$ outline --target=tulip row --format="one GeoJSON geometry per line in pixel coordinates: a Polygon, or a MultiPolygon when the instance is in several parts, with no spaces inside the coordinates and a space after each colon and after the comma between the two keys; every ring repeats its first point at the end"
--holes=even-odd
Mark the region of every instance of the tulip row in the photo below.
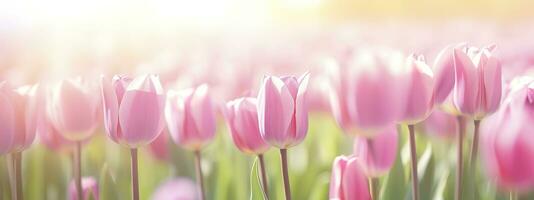
{"type": "MultiPolygon", "coordinates": [[[[437,127],[426,126],[432,132],[452,132],[457,139],[457,163],[455,199],[461,199],[463,173],[476,174],[479,134],[484,161],[488,163],[488,170],[499,183],[515,190],[534,186],[534,175],[523,173],[534,166],[528,158],[532,139],[528,134],[534,78],[524,77],[512,81],[503,94],[500,62],[493,54],[495,46],[479,48],[459,44],[445,47],[432,64],[428,65],[424,57],[420,55],[405,56],[395,50],[370,48],[355,52],[351,58],[331,63],[327,90],[332,112],[338,124],[354,141],[353,155],[337,157],[333,163],[329,199],[357,200],[362,199],[379,199],[377,178],[387,174],[396,159],[399,136],[396,125],[407,125],[409,132],[413,200],[419,200],[415,125],[425,121],[437,121],[437,127]],[[468,163],[469,171],[463,172],[463,147],[465,132],[465,122],[472,119],[475,128],[468,163]]],[[[215,137],[216,115],[207,84],[181,91],[165,91],[156,75],[144,75],[133,79],[126,76],[102,77],[100,82],[77,79],[64,80],[48,86],[38,85],[14,89],[4,82],[0,86],[1,97],[0,120],[1,133],[0,154],[9,154],[10,178],[14,199],[23,199],[20,167],[22,152],[30,146],[36,134],[58,137],[74,146],[74,183],[71,195],[73,199],[84,199],[85,186],[81,172],[81,145],[91,137],[103,116],[106,133],[111,140],[129,149],[131,157],[132,199],[139,199],[139,187],[137,149],[154,141],[166,129],[174,143],[194,153],[199,197],[206,200],[201,163],[201,150],[215,137]]],[[[305,139],[308,129],[308,105],[307,89],[310,75],[307,73],[300,77],[289,76],[283,77],[265,76],[256,98],[247,96],[230,101],[221,109],[236,147],[244,153],[258,157],[264,198],[269,199],[264,154],[271,146],[280,150],[285,199],[292,199],[288,168],[287,149],[296,146],[305,139]]]]}

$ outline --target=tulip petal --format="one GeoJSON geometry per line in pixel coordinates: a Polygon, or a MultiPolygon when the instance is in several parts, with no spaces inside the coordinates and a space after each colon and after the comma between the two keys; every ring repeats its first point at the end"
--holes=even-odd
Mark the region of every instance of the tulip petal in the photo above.
{"type": "Polygon", "coordinates": [[[454,49],[455,71],[455,79],[454,96],[453,96],[456,107],[463,113],[474,115],[476,110],[477,101],[480,97],[479,92],[479,80],[477,70],[473,63],[466,53],[459,49],[454,49]]]}
{"type": "MultiPolygon", "coordinates": [[[[10,99],[6,94],[0,93],[0,150],[0,155],[2,155],[9,152],[15,138],[15,112],[13,108],[13,105],[10,99]]],[[[4,87],[2,82],[2,85],[0,87],[4,87]]]]}
{"type": "Polygon", "coordinates": [[[295,102],[295,110],[296,136],[296,141],[298,142],[302,141],[307,134],[308,126],[308,113],[307,96],[306,98],[308,84],[309,80],[309,73],[304,74],[300,79],[299,77],[299,84],[298,93],[295,102]]]}
{"type": "Polygon", "coordinates": [[[113,88],[110,80],[103,76],[101,78],[101,91],[103,108],[104,120],[104,126],[108,135],[110,139],[117,143],[119,142],[119,137],[120,137],[118,129],[119,129],[118,121],[119,115],[119,102],[114,89],[113,88]]]}
{"type": "Polygon", "coordinates": [[[216,123],[215,120],[215,114],[212,107],[212,103],[209,94],[208,86],[204,84],[195,89],[194,93],[190,100],[189,110],[191,114],[192,119],[195,126],[198,134],[197,136],[203,140],[203,141],[214,136],[216,123]]]}

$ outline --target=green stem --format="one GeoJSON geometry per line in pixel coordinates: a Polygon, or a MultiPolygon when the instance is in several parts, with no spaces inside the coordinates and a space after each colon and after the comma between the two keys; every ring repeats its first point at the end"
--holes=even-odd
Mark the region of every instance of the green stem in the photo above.
{"type": "Polygon", "coordinates": [[[280,149],[280,153],[281,163],[283,178],[284,185],[285,199],[287,200],[291,200],[291,195],[289,177],[288,170],[287,153],[287,149],[280,149]]]}
{"type": "Polygon", "coordinates": [[[205,195],[203,179],[201,164],[201,155],[199,150],[197,150],[193,153],[195,153],[195,162],[197,181],[199,189],[200,196],[200,200],[205,200],[205,195]]]}
{"type": "Polygon", "coordinates": [[[409,134],[410,150],[411,156],[412,184],[412,194],[413,200],[418,200],[419,198],[418,186],[417,157],[416,147],[415,134],[414,125],[413,124],[409,125],[408,124],[409,134]]]}
{"type": "Polygon", "coordinates": [[[264,158],[263,154],[259,154],[258,157],[260,165],[260,169],[262,185],[264,196],[264,198],[268,200],[268,187],[267,176],[265,166],[264,158]]]}
{"type": "Polygon", "coordinates": [[[370,184],[370,189],[372,200],[379,200],[379,193],[380,189],[379,188],[379,178],[373,177],[371,178],[369,178],[370,184]]]}
{"type": "Polygon", "coordinates": [[[76,147],[75,146],[74,160],[73,158],[74,164],[74,177],[77,194],[78,199],[83,199],[83,194],[81,178],[81,167],[82,169],[81,162],[81,142],[79,141],[77,141],[75,145],[76,147]]]}
{"type": "Polygon", "coordinates": [[[457,143],[458,147],[457,152],[457,167],[456,182],[455,199],[457,200],[461,200],[462,190],[462,186],[463,166],[463,140],[465,128],[465,125],[463,121],[463,117],[458,115],[457,119],[458,125],[458,132],[457,139],[458,139],[457,143]]]}
{"type": "Polygon", "coordinates": [[[135,200],[139,200],[139,187],[138,168],[138,155],[137,148],[132,148],[131,150],[130,148],[131,160],[131,178],[132,182],[131,184],[132,190],[132,199],[135,200]]]}

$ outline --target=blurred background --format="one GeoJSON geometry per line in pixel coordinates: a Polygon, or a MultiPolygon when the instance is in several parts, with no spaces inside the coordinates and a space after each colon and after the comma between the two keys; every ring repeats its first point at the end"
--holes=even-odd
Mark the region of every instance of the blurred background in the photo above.
{"type": "MultiPolygon", "coordinates": [[[[295,199],[327,199],[331,163],[337,155],[351,153],[352,144],[337,126],[329,113],[328,105],[321,92],[324,86],[321,77],[326,59],[342,60],[355,49],[372,46],[384,46],[399,49],[406,53],[422,53],[431,61],[440,50],[450,43],[466,42],[475,45],[498,44],[497,54],[503,62],[505,80],[517,72],[529,71],[534,62],[534,11],[534,1],[520,0],[309,0],[195,0],[155,0],[151,1],[129,0],[53,0],[45,1],[0,1],[0,79],[10,81],[17,85],[49,81],[65,77],[152,73],[160,74],[166,88],[184,88],[208,82],[218,104],[243,95],[254,95],[263,75],[301,74],[310,70],[312,77],[310,93],[317,96],[312,103],[310,130],[304,143],[290,150],[290,175],[295,199]]],[[[255,183],[250,176],[254,158],[244,155],[235,148],[224,123],[221,118],[216,141],[207,147],[203,161],[209,199],[261,199],[261,193],[251,194],[255,183]]],[[[71,176],[69,150],[51,147],[39,139],[24,155],[25,192],[27,199],[65,199],[67,184],[71,176]]],[[[95,137],[86,143],[83,154],[83,175],[97,177],[101,187],[102,199],[129,199],[129,159],[127,150],[108,140],[100,128],[95,137]]],[[[147,200],[158,185],[172,177],[182,176],[194,179],[194,167],[191,153],[181,149],[162,137],[163,144],[141,150],[140,162],[141,198],[147,200]]],[[[422,178],[422,199],[452,199],[454,182],[454,154],[449,146],[451,141],[435,141],[420,133],[419,146],[423,171],[427,172],[422,178]]],[[[407,147],[405,143],[406,130],[401,129],[403,138],[399,158],[391,174],[383,178],[384,184],[392,186],[382,190],[382,199],[409,198],[407,147]]],[[[267,157],[269,178],[274,199],[281,199],[282,192],[277,153],[269,150],[267,157]]],[[[505,196],[490,183],[482,181],[478,190],[485,199],[499,199],[505,196]]],[[[5,159],[0,160],[0,198],[9,199],[5,159]]]]}

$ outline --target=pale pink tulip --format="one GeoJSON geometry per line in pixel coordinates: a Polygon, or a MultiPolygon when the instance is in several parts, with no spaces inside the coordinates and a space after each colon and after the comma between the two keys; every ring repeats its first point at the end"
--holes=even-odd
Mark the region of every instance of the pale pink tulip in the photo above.
{"type": "Polygon", "coordinates": [[[491,177],[500,185],[508,189],[519,190],[531,189],[534,185],[534,150],[534,136],[532,135],[534,116],[534,78],[527,82],[517,82],[511,88],[511,90],[501,106],[495,114],[490,116],[481,123],[481,149],[482,157],[485,162],[484,166],[491,177]]]}
{"type": "Polygon", "coordinates": [[[329,199],[334,200],[371,200],[371,196],[369,191],[368,180],[360,163],[357,158],[353,156],[349,157],[345,156],[338,156],[333,163],[331,179],[330,182],[329,199]]]}
{"type": "Polygon", "coordinates": [[[1,82],[0,85],[0,137],[0,155],[7,153],[18,152],[24,151],[26,149],[33,143],[37,130],[37,124],[40,122],[39,113],[44,112],[43,97],[38,85],[21,87],[17,89],[14,89],[5,82],[1,82]]]}
{"type": "Polygon", "coordinates": [[[425,119],[431,112],[434,106],[434,80],[433,73],[427,64],[426,64],[423,56],[418,56],[412,55],[407,58],[405,66],[406,68],[406,73],[403,77],[407,85],[404,95],[406,99],[405,101],[406,105],[401,115],[399,120],[404,123],[411,124],[415,124],[425,119]]]}
{"type": "Polygon", "coordinates": [[[490,46],[479,49],[474,47],[466,47],[462,48],[458,47],[454,49],[455,73],[455,86],[453,91],[453,95],[454,104],[460,112],[476,119],[480,119],[489,114],[495,112],[498,108],[501,101],[502,89],[502,77],[500,61],[496,57],[492,55],[495,46],[490,46]]]}
{"type": "Polygon", "coordinates": [[[387,50],[372,50],[370,51],[362,51],[355,56],[351,61],[342,66],[333,65],[331,72],[331,77],[330,102],[332,110],[337,121],[346,132],[352,135],[356,134],[371,135],[390,125],[395,123],[399,116],[403,112],[405,99],[401,98],[405,93],[404,89],[406,84],[401,78],[404,61],[404,56],[399,52],[387,50]]]}
{"type": "Polygon", "coordinates": [[[389,171],[393,165],[396,158],[398,141],[398,135],[397,130],[395,126],[390,126],[374,136],[373,138],[368,138],[357,136],[354,142],[354,154],[358,159],[361,163],[364,170],[367,176],[374,177],[378,177],[383,175],[389,171]]]}
{"type": "Polygon", "coordinates": [[[199,150],[213,139],[215,135],[216,122],[212,102],[207,85],[202,85],[196,88],[184,90],[179,92],[173,91],[168,91],[167,104],[165,110],[165,118],[170,135],[175,143],[187,149],[194,150],[199,150]]]}
{"type": "MultiPolygon", "coordinates": [[[[98,183],[95,178],[91,177],[83,177],[82,180],[82,192],[83,200],[87,200],[91,199],[95,200],[99,200],[99,188],[98,183]]],[[[76,189],[74,181],[73,181],[69,184],[68,193],[69,200],[78,200],[78,198],[76,189]]]]}
{"type": "Polygon", "coordinates": [[[78,141],[84,140],[93,135],[95,129],[98,125],[100,117],[100,97],[97,84],[88,80],[80,78],[72,79],[63,80],[53,86],[49,90],[46,102],[48,116],[55,128],[69,140],[78,141]]]}
{"type": "Polygon", "coordinates": [[[153,141],[164,130],[164,117],[165,95],[159,79],[156,75],[143,75],[132,79],[122,76],[114,76],[112,81],[102,76],[101,85],[102,98],[104,106],[104,123],[108,135],[113,141],[127,146],[131,148],[135,148],[146,145],[153,141]]]}
{"type": "Polygon", "coordinates": [[[169,160],[170,156],[169,148],[168,143],[168,134],[166,130],[164,130],[156,139],[149,144],[148,149],[151,154],[158,160],[163,161],[169,160]]]}
{"type": "Polygon", "coordinates": [[[451,139],[455,138],[458,133],[458,125],[457,116],[451,114],[437,109],[436,108],[422,124],[424,128],[424,132],[432,136],[435,136],[440,138],[451,139]]]}
{"type": "Polygon", "coordinates": [[[152,195],[151,200],[199,200],[197,189],[194,182],[189,179],[185,178],[174,178],[176,179],[169,180],[161,184],[152,195]]]}
{"type": "Polygon", "coordinates": [[[245,153],[257,155],[262,154],[269,149],[269,145],[265,143],[260,134],[258,125],[257,102],[256,98],[246,97],[245,98],[241,98],[228,102],[224,110],[225,117],[233,140],[238,149],[245,153]]]}
{"type": "Polygon", "coordinates": [[[445,101],[450,94],[454,86],[455,71],[454,60],[454,46],[450,45],[446,47],[439,53],[434,61],[433,68],[432,68],[435,75],[434,90],[435,96],[435,100],[436,104],[440,104],[445,101]]]}
{"type": "Polygon", "coordinates": [[[308,111],[306,99],[306,92],[309,78],[309,74],[307,73],[299,78],[291,76],[283,77],[268,76],[264,78],[263,83],[260,89],[258,96],[257,110],[258,114],[259,129],[262,137],[267,143],[281,149],[285,149],[297,145],[304,139],[307,134],[308,124],[308,111]]]}

